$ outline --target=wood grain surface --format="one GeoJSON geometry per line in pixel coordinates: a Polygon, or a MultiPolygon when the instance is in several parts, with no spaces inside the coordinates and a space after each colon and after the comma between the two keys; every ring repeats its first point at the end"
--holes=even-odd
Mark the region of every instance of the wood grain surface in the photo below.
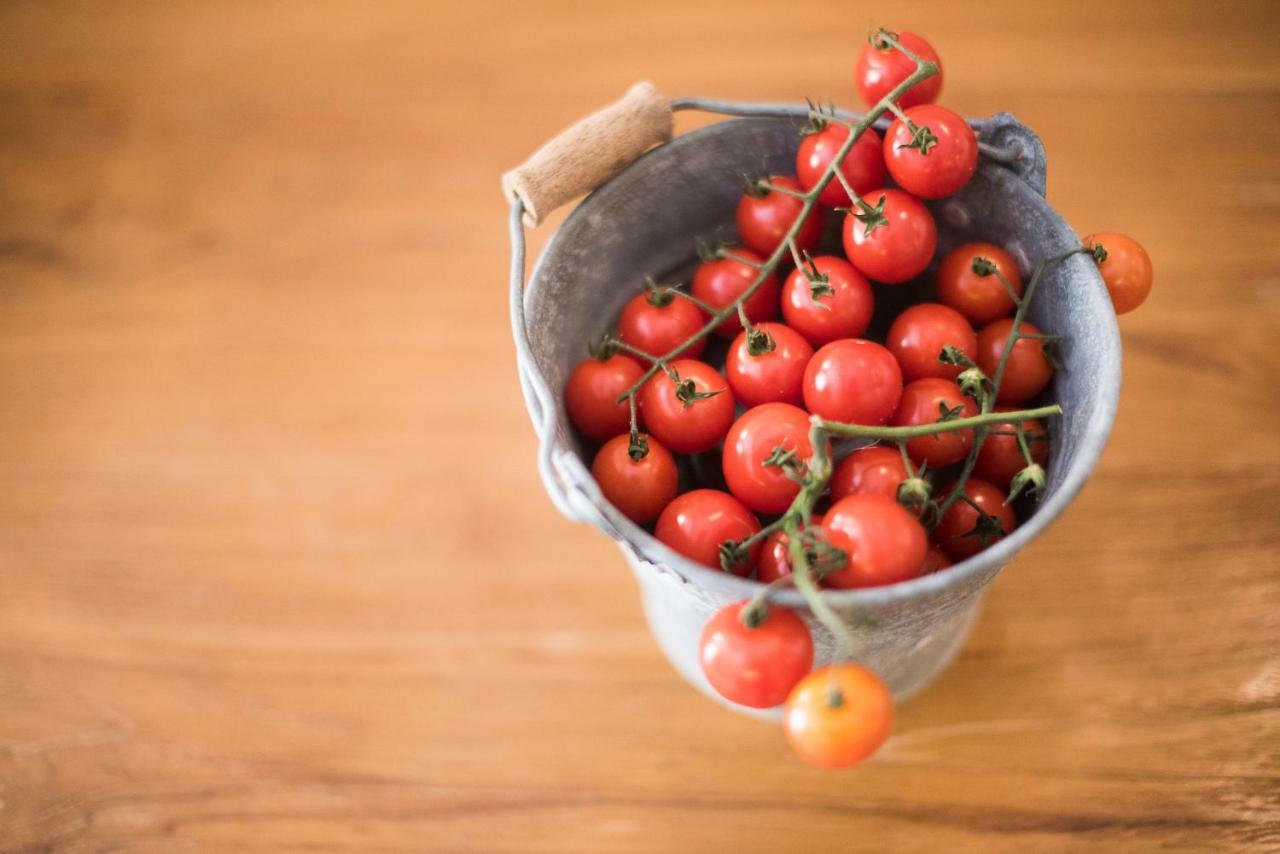
{"type": "Polygon", "coordinates": [[[1013,851],[1280,850],[1280,430],[1280,4],[1182,2],[815,3],[175,2],[9,2],[0,14],[0,851],[32,851],[1013,851]],[[649,77],[665,92],[760,100],[832,99],[853,107],[850,66],[871,23],[926,32],[945,58],[945,101],[968,115],[1010,110],[1041,134],[1050,153],[1049,198],[1077,228],[1133,232],[1156,259],[1157,290],[1143,311],[1124,318],[1125,390],[1112,441],[1097,474],[1062,520],[998,578],[964,654],[928,692],[901,707],[894,739],[877,760],[850,774],[817,773],[796,762],[776,729],[723,711],[685,686],[650,642],[623,558],[603,535],[559,519],[536,482],[533,437],[519,398],[505,307],[506,235],[497,177],[565,125],[649,77]]]}

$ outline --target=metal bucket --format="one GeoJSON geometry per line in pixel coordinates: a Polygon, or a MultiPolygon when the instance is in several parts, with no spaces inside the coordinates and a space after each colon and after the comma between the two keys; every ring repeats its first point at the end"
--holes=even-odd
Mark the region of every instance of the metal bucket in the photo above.
{"type": "MultiPolygon", "coordinates": [[[[520,201],[514,201],[511,221],[513,252],[511,314],[523,393],[540,442],[538,468],[549,496],[567,518],[596,526],[618,543],[638,581],[648,622],[660,647],[683,677],[717,701],[749,714],[776,718],[778,710],[758,711],[725,703],[708,686],[697,661],[698,637],[705,622],[719,607],[757,592],[758,583],[693,563],[656,540],[602,498],[563,408],[563,386],[572,368],[586,355],[585,342],[605,330],[648,273],[657,277],[689,266],[697,237],[711,241],[733,223],[743,175],[792,171],[798,140],[794,120],[776,115],[725,121],[682,136],[642,155],[580,203],[547,245],[523,294],[524,247],[520,201]]],[[[899,701],[915,693],[937,676],[957,653],[975,617],[984,588],[997,572],[1065,509],[1096,464],[1112,424],[1119,394],[1121,351],[1115,315],[1095,263],[1080,254],[1046,271],[1028,317],[1042,331],[1062,336],[1061,363],[1049,394],[1065,411],[1051,423],[1051,460],[1047,489],[1037,510],[1011,535],[976,556],[939,573],[880,588],[824,592],[827,602],[855,628],[860,661],[882,675],[899,701]]],[[[972,181],[956,196],[929,205],[938,223],[940,253],[966,241],[982,240],[1006,247],[1026,273],[1036,261],[1079,245],[1079,238],[1044,199],[1044,153],[1038,139],[1009,115],[976,122],[986,152],[972,181]]],[[[810,615],[800,594],[785,589],[774,600],[801,611],[813,631],[819,664],[831,660],[835,638],[810,615]]],[[[755,112],[795,115],[805,107],[758,108],[755,112]]],[[[677,102],[677,108],[708,102],[677,102]]],[[[889,289],[877,286],[877,301],[889,289]]],[[[720,113],[734,105],[714,105],[720,113]]]]}

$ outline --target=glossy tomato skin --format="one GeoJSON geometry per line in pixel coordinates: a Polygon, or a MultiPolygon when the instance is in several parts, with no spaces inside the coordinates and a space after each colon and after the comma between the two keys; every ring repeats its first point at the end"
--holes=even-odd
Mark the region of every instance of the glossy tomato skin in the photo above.
{"type": "MultiPolygon", "coordinates": [[[[975,462],[974,473],[979,477],[1007,491],[1014,476],[1027,465],[1016,436],[1017,424],[999,424],[993,426],[980,449],[975,462]]],[[[1047,465],[1049,454],[1048,435],[1042,422],[1037,419],[1029,419],[1020,423],[1026,435],[1033,462],[1043,466],[1047,465]]],[[[1012,407],[996,407],[996,411],[1009,411],[1012,407]]]]}
{"type": "MultiPolygon", "coordinates": [[[[855,85],[864,102],[871,108],[916,70],[915,62],[899,50],[891,47],[886,50],[881,50],[868,43],[858,58],[855,68],[855,85]]],[[[923,60],[935,63],[938,67],[938,73],[918,84],[902,96],[898,105],[904,109],[936,101],[942,88],[943,72],[937,53],[927,41],[915,33],[905,31],[898,33],[899,43],[923,60]]]]}
{"type": "Polygon", "coordinates": [[[843,338],[854,338],[863,334],[870,323],[874,309],[874,298],[870,282],[845,259],[834,256],[818,256],[813,259],[813,264],[821,274],[825,274],[829,285],[834,293],[821,295],[815,301],[807,270],[794,269],[787,278],[783,288],[781,308],[786,323],[816,347],[843,338]]]}
{"type": "Polygon", "coordinates": [[[565,388],[565,406],[571,422],[587,438],[597,441],[605,441],[622,432],[630,431],[630,408],[627,402],[618,403],[617,398],[643,376],[644,369],[637,360],[623,354],[616,354],[605,360],[589,357],[578,364],[568,378],[565,388]]]}
{"type": "MultiPolygon", "coordinates": [[[[732,250],[733,258],[721,258],[703,262],[695,271],[690,290],[693,296],[718,310],[726,307],[748,289],[758,274],[758,270],[741,260],[760,265],[765,260],[748,248],[739,247],[732,250]]],[[[753,324],[773,320],[777,315],[780,285],[771,272],[762,282],[760,286],[744,304],[745,313],[753,324]]],[[[740,320],[734,315],[721,322],[714,331],[721,336],[731,338],[743,329],[740,320]]]]}
{"type": "MultiPolygon", "coordinates": [[[[1003,404],[1019,404],[1029,400],[1044,390],[1052,379],[1054,370],[1044,353],[1043,341],[1035,338],[1019,338],[1013,346],[997,396],[997,402],[1003,404]]],[[[1004,348],[1013,324],[1012,319],[1000,319],[988,324],[979,332],[976,362],[986,375],[994,380],[1004,348]]],[[[1019,326],[1019,333],[1025,335],[1039,335],[1040,329],[1024,321],[1019,326]]]]}
{"type": "MultiPolygon", "coordinates": [[[[978,524],[979,512],[963,500],[957,500],[944,514],[933,531],[933,539],[949,558],[955,561],[962,561],[982,551],[1002,537],[998,537],[983,544],[980,537],[967,535],[978,524]]],[[[980,507],[983,512],[995,518],[1006,536],[1013,531],[1017,523],[1014,511],[1005,501],[1005,494],[995,486],[979,478],[969,477],[965,487],[965,495],[980,507]]],[[[947,489],[939,496],[943,500],[951,490],[947,489]]]]}
{"type": "Polygon", "coordinates": [[[922,567],[921,575],[925,575],[941,571],[952,566],[952,562],[941,549],[936,546],[931,546],[926,554],[925,560],[922,567]]]}
{"type": "Polygon", "coordinates": [[[743,620],[743,612],[750,604],[749,600],[742,600],[725,606],[715,613],[703,629],[699,646],[701,667],[710,684],[722,697],[738,704],[754,708],[771,708],[784,702],[796,683],[812,669],[814,649],[811,635],[803,620],[792,610],[779,606],[768,606],[766,618],[750,629],[743,620]]]}
{"type": "Polygon", "coordinates": [[[800,404],[803,400],[803,380],[805,368],[814,350],[801,335],[786,325],[774,322],[760,323],[756,328],[768,335],[774,347],[767,352],[751,355],[747,331],[740,332],[730,346],[726,359],[725,375],[737,401],[748,407],[774,402],[800,404]]]}
{"type": "Polygon", "coordinates": [[[1011,314],[1017,307],[997,275],[980,276],[972,270],[975,258],[983,258],[992,262],[1019,297],[1023,291],[1023,284],[1016,260],[1000,247],[987,243],[976,242],[962,245],[948,253],[942,260],[938,269],[936,284],[938,301],[958,311],[974,325],[983,325],[1011,314]]]}
{"type": "Polygon", "coordinates": [[[883,200],[883,214],[888,222],[875,228],[868,234],[866,224],[856,216],[857,208],[846,215],[843,227],[843,245],[849,261],[863,274],[872,280],[888,284],[903,283],[917,276],[927,268],[936,250],[937,238],[936,225],[932,216],[922,203],[903,191],[892,189],[879,189],[864,195],[862,199],[874,208],[883,200]]]}
{"type": "Polygon", "coordinates": [[[888,172],[901,188],[920,198],[937,199],[953,195],[966,185],[977,168],[979,152],[976,136],[963,117],[941,106],[927,104],[905,110],[906,117],[919,128],[927,127],[938,140],[930,146],[927,154],[923,154],[920,147],[912,147],[914,136],[908,125],[899,118],[890,127],[884,140],[884,155],[888,172]]]}
{"type": "Polygon", "coordinates": [[[1139,243],[1126,235],[1113,232],[1097,232],[1086,237],[1082,243],[1091,249],[1101,243],[1109,256],[1098,267],[1103,278],[1117,315],[1124,314],[1137,308],[1147,299],[1153,284],[1153,267],[1149,255],[1139,243]]]}
{"type": "Polygon", "coordinates": [[[630,434],[623,433],[606,442],[597,454],[592,466],[592,472],[605,498],[631,520],[641,525],[651,523],[676,496],[678,489],[678,470],[672,454],[651,436],[647,438],[649,453],[639,461],[633,460],[629,456],[630,434]]]}
{"type": "Polygon", "coordinates": [[[784,715],[784,729],[789,743],[798,756],[811,765],[826,769],[850,768],[871,756],[890,736],[893,722],[893,703],[891,694],[884,682],[872,671],[858,664],[842,663],[820,668],[802,679],[787,699],[784,715]],[[831,695],[834,688],[841,698],[838,705],[832,706],[831,695]]]}
{"type": "MultiPolygon", "coordinates": [[[[618,319],[618,337],[626,344],[657,357],[668,356],[678,346],[701,328],[705,321],[701,310],[687,299],[674,296],[661,305],[655,303],[652,294],[646,291],[636,295],[624,307],[618,319]]],[[[705,347],[705,339],[700,339],[681,350],[680,356],[697,359],[705,347]]]]}
{"type": "Polygon", "coordinates": [[[955,347],[972,361],[975,357],[977,348],[977,336],[970,324],[958,311],[937,303],[920,303],[907,308],[895,319],[888,332],[886,344],[899,363],[904,380],[909,381],[926,377],[935,377],[954,380],[964,368],[959,365],[945,364],[938,359],[946,345],[955,347]]]}
{"type": "MultiPolygon", "coordinates": [[[[740,199],[736,215],[737,229],[744,245],[759,255],[769,256],[777,249],[803,210],[804,201],[789,194],[771,189],[758,196],[749,190],[740,199]]],[[[816,246],[822,236],[822,213],[820,208],[814,207],[801,225],[795,236],[796,247],[803,252],[816,246]]],[[[773,175],[768,180],[774,186],[803,193],[801,185],[794,179],[787,176],[773,175]]]]}
{"type": "Polygon", "coordinates": [[[821,347],[809,361],[804,378],[804,398],[806,407],[810,412],[828,420],[874,426],[884,424],[895,411],[902,392],[902,377],[898,362],[885,347],[864,339],[841,339],[821,347]]]}
{"type": "Polygon", "coordinates": [[[876,494],[853,494],[836,501],[823,518],[822,528],[831,544],[846,551],[846,563],[842,568],[826,575],[823,582],[829,586],[844,589],[870,587],[895,583],[916,577],[920,574],[928,547],[927,534],[918,519],[892,498],[876,494]]]}
{"type": "Polygon", "coordinates": [[[715,369],[705,363],[691,359],[677,359],[668,366],[676,372],[681,382],[691,380],[699,393],[715,392],[714,396],[695,400],[687,405],[677,397],[677,385],[664,371],[659,371],[644,384],[638,396],[641,413],[650,432],[667,448],[678,453],[698,453],[709,450],[720,442],[734,420],[734,397],[725,380],[715,369]]]}
{"type": "MultiPolygon", "coordinates": [[[[824,128],[803,138],[798,149],[796,161],[796,172],[799,183],[806,192],[810,191],[824,175],[832,160],[851,133],[850,128],[830,121],[824,128]]],[[[869,127],[853,145],[841,163],[840,172],[859,195],[883,185],[886,173],[881,136],[869,127]]],[[[819,196],[819,203],[831,207],[849,207],[853,202],[838,177],[833,176],[819,196]]]]}
{"type": "Polygon", "coordinates": [[[796,406],[784,403],[767,403],[748,410],[731,427],[726,437],[722,457],[723,474],[730,492],[752,510],[762,513],[773,514],[785,511],[799,491],[801,485],[788,477],[783,467],[765,465],[764,461],[778,446],[792,451],[805,462],[813,455],[809,437],[810,424],[808,413],[796,406]]]}
{"type": "Polygon", "coordinates": [[[830,493],[833,502],[850,495],[861,494],[876,494],[896,500],[899,484],[908,477],[900,452],[896,446],[876,445],[856,450],[846,457],[836,466],[829,483],[830,493]]]}
{"type": "MultiPolygon", "coordinates": [[[[760,530],[760,523],[756,516],[737,499],[725,492],[709,489],[697,489],[678,496],[661,512],[655,527],[655,537],[673,550],[698,563],[714,569],[720,569],[719,551],[721,544],[729,540],[738,541],[746,539],[760,530]]],[[[758,542],[750,548],[748,559],[733,570],[736,575],[747,576],[757,557],[760,546],[758,542]]]]}
{"type": "MultiPolygon", "coordinates": [[[[901,401],[892,419],[893,426],[913,426],[935,423],[941,419],[940,403],[950,410],[962,407],[956,418],[970,418],[980,413],[973,399],[966,396],[954,381],[937,378],[923,378],[910,383],[904,388],[901,401]]],[[[915,463],[926,463],[935,469],[959,462],[967,456],[974,440],[972,428],[912,438],[906,442],[908,454],[915,463]]]]}

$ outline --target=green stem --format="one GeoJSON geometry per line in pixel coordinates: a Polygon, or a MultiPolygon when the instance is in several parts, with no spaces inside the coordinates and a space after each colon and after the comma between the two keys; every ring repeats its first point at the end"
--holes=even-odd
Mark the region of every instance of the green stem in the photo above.
{"type": "Polygon", "coordinates": [[[1042,418],[1062,414],[1061,406],[1053,404],[1032,409],[1007,412],[988,412],[970,417],[910,426],[891,427],[853,424],[829,421],[813,415],[811,421],[830,434],[846,437],[878,439],[892,441],[903,440],[979,427],[997,423],[1012,423],[1034,418],[1042,418]]]}

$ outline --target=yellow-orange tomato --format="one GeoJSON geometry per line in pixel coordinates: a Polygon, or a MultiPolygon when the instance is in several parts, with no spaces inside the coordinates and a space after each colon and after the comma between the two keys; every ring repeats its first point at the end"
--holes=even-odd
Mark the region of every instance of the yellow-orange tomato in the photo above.
{"type": "Polygon", "coordinates": [[[784,726],[788,741],[796,753],[809,764],[822,768],[849,768],[872,755],[891,734],[893,714],[892,697],[886,685],[872,670],[852,663],[841,663],[820,668],[804,678],[795,686],[786,702],[784,726]]]}
{"type": "Polygon", "coordinates": [[[1144,248],[1132,238],[1119,233],[1107,232],[1097,232],[1084,238],[1083,244],[1091,249],[1100,243],[1107,251],[1107,259],[1099,264],[1099,269],[1107,288],[1117,315],[1134,310],[1144,302],[1149,294],[1153,283],[1153,269],[1151,260],[1144,248]]]}

